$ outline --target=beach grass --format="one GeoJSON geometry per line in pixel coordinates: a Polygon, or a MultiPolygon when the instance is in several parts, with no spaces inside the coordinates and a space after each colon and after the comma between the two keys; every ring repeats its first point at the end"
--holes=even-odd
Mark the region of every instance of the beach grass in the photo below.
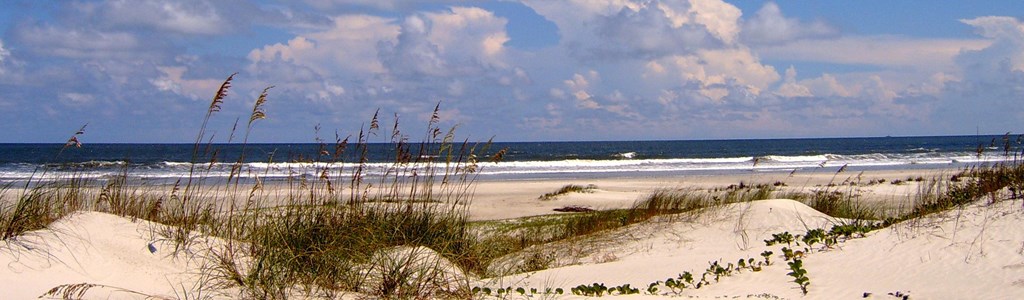
{"type": "MultiPolygon", "coordinates": [[[[456,128],[441,129],[438,103],[422,134],[410,135],[401,131],[397,117],[387,133],[383,133],[376,112],[367,126],[350,138],[336,134],[332,144],[321,139],[317,130],[318,152],[309,156],[314,163],[298,174],[317,174],[288,178],[282,190],[268,191],[258,172],[245,172],[244,156],[228,160],[218,156],[207,126],[227,97],[233,75],[224,81],[205,113],[194,144],[189,175],[170,186],[151,187],[154,192],[127,181],[132,172],[127,163],[117,175],[97,182],[74,170],[56,178],[44,176],[55,170],[39,170],[40,177],[27,179],[25,185],[0,187],[0,232],[5,242],[16,242],[20,235],[42,228],[75,211],[92,210],[169,225],[155,234],[173,245],[175,255],[196,255],[202,235],[224,240],[208,251],[214,263],[202,268],[209,279],[195,289],[238,289],[245,298],[280,299],[302,296],[332,298],[347,291],[385,298],[471,298],[470,286],[460,274],[501,275],[491,265],[507,256],[526,253],[514,272],[536,271],[550,266],[554,258],[535,248],[655,219],[682,220],[703,215],[729,204],[776,198],[793,198],[838,219],[879,221],[889,224],[918,218],[983,200],[990,203],[1019,198],[1024,191],[1024,166],[1016,161],[971,167],[948,179],[917,180],[920,188],[910,207],[894,214],[860,200],[854,189],[832,184],[808,193],[777,190],[781,184],[748,185],[743,183],[716,189],[658,189],[627,208],[532,217],[498,222],[470,222],[468,210],[478,169],[486,162],[500,160],[505,150],[492,151],[489,144],[456,139],[456,128]],[[389,161],[382,167],[369,165],[369,145],[376,137],[388,146],[389,161]],[[227,182],[210,180],[208,165],[218,161],[236,161],[227,182]],[[249,184],[240,184],[241,174],[250,174],[249,184]],[[409,142],[415,136],[420,136],[420,142],[409,142]]],[[[268,100],[268,86],[255,102],[241,143],[245,145],[256,122],[268,116],[262,107],[268,100]]],[[[542,201],[568,194],[596,190],[594,186],[566,185],[557,191],[539,196],[542,201]]],[[[80,129],[61,151],[75,151],[67,145],[79,146],[80,129]]],[[[88,289],[89,285],[80,285],[73,290],[88,289]]]]}
{"type": "Polygon", "coordinates": [[[597,189],[597,185],[588,185],[586,186],[571,184],[564,186],[557,190],[540,196],[538,199],[543,200],[551,200],[556,198],[560,196],[572,193],[587,193],[597,189]]]}

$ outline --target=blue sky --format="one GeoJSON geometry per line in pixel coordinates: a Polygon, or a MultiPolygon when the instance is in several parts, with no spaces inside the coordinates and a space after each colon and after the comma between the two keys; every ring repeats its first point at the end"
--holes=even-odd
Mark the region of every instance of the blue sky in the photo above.
{"type": "Polygon", "coordinates": [[[230,74],[239,72],[221,111],[215,114],[210,126],[216,141],[226,141],[237,118],[244,123],[260,91],[271,84],[265,119],[257,121],[250,142],[314,142],[318,123],[325,139],[356,133],[378,108],[387,123],[397,115],[405,133],[423,130],[437,102],[445,126],[458,125],[462,135],[476,141],[493,137],[500,141],[637,140],[927,135],[1021,132],[1024,104],[1024,1],[826,1],[612,0],[420,1],[364,0],[244,1],[228,0],[107,0],[99,1],[6,1],[0,9],[0,115],[0,142],[62,142],[83,124],[89,124],[82,142],[192,142],[217,86],[230,74]]]}

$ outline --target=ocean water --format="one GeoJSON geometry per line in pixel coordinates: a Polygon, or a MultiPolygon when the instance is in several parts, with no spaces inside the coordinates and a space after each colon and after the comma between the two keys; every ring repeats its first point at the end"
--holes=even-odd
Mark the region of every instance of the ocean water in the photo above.
{"type": "MultiPolygon", "coordinates": [[[[627,177],[745,173],[754,172],[832,172],[845,165],[849,170],[953,168],[1011,160],[1020,153],[1020,138],[1016,136],[939,136],[935,137],[902,137],[665,141],[549,142],[494,143],[491,150],[508,148],[503,161],[497,163],[481,162],[477,174],[479,179],[523,179],[627,177]],[[1008,142],[1012,148],[1005,152],[1008,142]]],[[[30,178],[41,181],[71,175],[102,180],[126,171],[132,180],[172,182],[189,174],[193,149],[192,144],[86,144],[79,148],[61,149],[61,144],[0,144],[0,183],[23,182],[30,178]]],[[[344,163],[316,163],[321,147],[316,144],[249,144],[244,147],[245,156],[242,174],[244,179],[282,180],[299,176],[315,176],[319,167],[332,168],[344,175],[354,167],[356,149],[350,146],[344,163]]],[[[243,146],[235,144],[204,145],[202,151],[216,154],[217,160],[211,164],[209,157],[202,159],[200,167],[208,179],[227,179],[232,165],[243,152],[243,146]]],[[[393,154],[393,145],[371,143],[365,175],[378,175],[386,169],[393,154]]],[[[326,146],[333,152],[333,145],[326,146]]]]}

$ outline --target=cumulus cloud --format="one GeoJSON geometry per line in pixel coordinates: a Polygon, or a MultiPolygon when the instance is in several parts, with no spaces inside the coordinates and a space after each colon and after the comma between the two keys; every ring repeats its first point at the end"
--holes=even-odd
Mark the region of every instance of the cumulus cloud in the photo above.
{"type": "Polygon", "coordinates": [[[224,33],[233,29],[231,23],[223,17],[219,11],[220,8],[207,1],[176,1],[172,2],[153,0],[127,1],[123,0],[111,0],[98,3],[76,3],[76,10],[87,15],[92,15],[92,21],[101,22],[110,26],[125,27],[134,27],[138,26],[149,27],[158,31],[185,34],[196,34],[207,35],[224,33]]]}
{"type": "Polygon", "coordinates": [[[744,95],[745,100],[748,95],[756,95],[780,79],[774,68],[760,63],[759,59],[746,48],[735,48],[733,49],[701,50],[691,55],[678,55],[650,62],[646,64],[647,73],[644,77],[668,76],[684,83],[692,83],[689,87],[696,88],[697,93],[712,100],[720,101],[734,90],[744,95]]]}
{"type": "Polygon", "coordinates": [[[783,83],[779,87],[776,91],[776,94],[785,97],[810,97],[812,95],[808,87],[802,85],[796,81],[796,72],[795,67],[791,66],[786,69],[783,83]]]}
{"type": "Polygon", "coordinates": [[[273,62],[278,60],[315,70],[320,74],[327,74],[339,72],[362,72],[377,73],[384,72],[384,67],[378,58],[377,44],[395,40],[399,33],[399,26],[391,19],[367,15],[344,15],[333,18],[333,25],[325,30],[296,36],[284,44],[278,43],[250,51],[247,58],[254,64],[250,67],[255,72],[264,63],[273,62]]]}
{"type": "MultiPolygon", "coordinates": [[[[984,17],[960,20],[979,34],[973,39],[924,39],[893,35],[842,35],[825,21],[790,18],[773,2],[743,17],[739,8],[719,0],[522,0],[526,6],[558,26],[559,44],[541,49],[522,47],[510,42],[506,27],[517,22],[516,15],[461,0],[379,1],[309,0],[281,5],[263,2],[195,0],[182,2],[109,0],[86,2],[62,2],[52,19],[12,22],[0,44],[0,72],[7,83],[51,82],[52,89],[13,89],[0,84],[0,108],[11,109],[27,99],[39,99],[40,114],[24,117],[57,120],[68,111],[104,106],[114,115],[136,116],[117,120],[174,123],[165,112],[154,112],[132,101],[155,99],[169,109],[187,112],[206,101],[227,74],[240,70],[232,97],[252,98],[264,85],[275,84],[271,121],[281,124],[325,122],[324,128],[359,126],[355,117],[377,109],[425,119],[439,101],[448,120],[470,124],[474,135],[524,140],[578,138],[584,139],[729,137],[864,134],[887,132],[888,128],[917,128],[918,132],[944,133],[927,129],[938,122],[954,123],[987,114],[1018,115],[1014,100],[1024,96],[1024,31],[1019,20],[1006,17],[984,17]],[[250,33],[262,31],[252,44],[232,42],[233,53],[203,54],[221,47],[218,35],[250,33]],[[261,35],[268,26],[274,34],[261,35]]],[[[229,101],[223,111],[244,110],[242,101],[229,101]]]]}
{"type": "Polygon", "coordinates": [[[408,17],[401,25],[401,32],[395,41],[384,42],[380,44],[380,57],[384,65],[391,71],[398,74],[444,76],[478,74],[488,69],[505,68],[504,56],[505,50],[504,45],[509,39],[505,31],[506,20],[496,16],[491,12],[476,7],[453,7],[447,12],[427,12],[408,17]]]}
{"type": "Polygon", "coordinates": [[[937,96],[940,107],[935,108],[936,119],[963,120],[976,126],[996,132],[1009,131],[1020,126],[1018,120],[1024,117],[1024,111],[1020,110],[1019,99],[1024,98],[1024,72],[1024,22],[1012,17],[986,16],[960,21],[974,28],[975,32],[989,41],[990,45],[980,49],[965,50],[955,58],[960,76],[940,76],[932,80],[942,82],[942,93],[937,96]]]}
{"type": "Polygon", "coordinates": [[[589,51],[598,57],[655,58],[683,51],[688,52],[703,48],[718,47],[725,42],[716,37],[703,26],[692,23],[674,22],[669,18],[667,10],[662,5],[646,4],[635,10],[627,6],[622,8],[618,13],[610,16],[598,16],[596,33],[605,43],[592,47],[589,51]]]}
{"type": "Polygon", "coordinates": [[[785,17],[778,5],[773,2],[767,2],[753,17],[743,22],[743,29],[741,35],[743,41],[752,45],[760,45],[779,44],[802,39],[833,37],[839,34],[838,30],[822,21],[814,21],[809,23],[801,22],[796,19],[785,17]]]}
{"type": "Polygon", "coordinates": [[[206,100],[212,92],[217,90],[224,79],[205,78],[207,79],[194,79],[184,78],[184,74],[188,71],[188,68],[183,66],[166,66],[157,68],[163,75],[150,81],[158,90],[170,92],[187,97],[194,100],[206,100]]]}
{"type": "MultiPolygon", "coordinates": [[[[494,70],[506,70],[512,80],[526,76],[522,69],[510,69],[505,61],[504,43],[509,39],[503,28],[507,21],[486,10],[469,7],[452,7],[446,11],[416,13],[399,20],[368,15],[342,15],[333,18],[333,26],[324,30],[300,35],[286,42],[263,46],[249,52],[250,72],[272,77],[286,82],[330,79],[351,82],[379,81],[383,84],[390,80],[393,87],[402,85],[401,80],[423,80],[423,76],[440,77],[479,75],[494,70]],[[300,75],[312,70],[312,74],[300,78],[271,70],[283,70],[282,68],[294,69],[300,75]]],[[[461,89],[447,89],[454,92],[461,89]]],[[[497,74],[495,80],[502,79],[497,74]]]]}
{"type": "Polygon", "coordinates": [[[965,51],[957,57],[957,62],[966,72],[967,77],[974,79],[981,79],[989,81],[994,81],[1011,73],[1024,72],[1024,24],[1015,18],[1009,17],[988,16],[961,20],[965,24],[972,26],[978,34],[992,41],[991,45],[982,49],[974,49],[965,51]]]}
{"type": "Polygon", "coordinates": [[[651,59],[679,53],[687,53],[699,49],[720,47],[735,43],[738,32],[738,22],[741,12],[733,6],[718,0],[664,1],[613,0],[599,1],[576,0],[572,1],[538,1],[526,0],[525,3],[540,14],[556,23],[563,34],[563,43],[581,58],[610,58],[617,59],[628,58],[651,59]]]}
{"type": "MultiPolygon", "coordinates": [[[[632,106],[638,101],[618,89],[613,89],[609,92],[602,92],[607,90],[600,86],[602,81],[600,74],[593,69],[582,73],[575,73],[570,78],[563,81],[564,90],[560,88],[554,88],[549,91],[549,96],[559,99],[569,99],[571,106],[577,108],[571,116],[586,118],[595,117],[594,112],[598,112],[603,118],[613,118],[638,119],[642,117],[632,106]]],[[[549,114],[561,117],[563,113],[560,106],[550,102],[547,106],[549,114]]]]}
{"type": "Polygon", "coordinates": [[[574,74],[572,78],[564,81],[564,84],[569,91],[578,107],[589,109],[600,109],[601,105],[596,101],[588,90],[590,89],[591,81],[596,81],[600,80],[598,73],[592,70],[586,74],[588,75],[574,74]]]}

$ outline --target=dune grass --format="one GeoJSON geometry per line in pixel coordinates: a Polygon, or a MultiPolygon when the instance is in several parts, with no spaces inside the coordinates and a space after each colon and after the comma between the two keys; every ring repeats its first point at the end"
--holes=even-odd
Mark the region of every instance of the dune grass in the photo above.
{"type": "MultiPolygon", "coordinates": [[[[490,142],[480,144],[456,140],[455,129],[441,130],[437,106],[420,143],[410,143],[410,136],[400,131],[397,117],[386,140],[392,160],[384,164],[369,164],[369,144],[381,131],[377,114],[352,143],[338,135],[332,146],[317,138],[321,150],[312,156],[316,162],[300,173],[319,174],[315,178],[299,177],[288,179],[282,200],[266,191],[259,175],[250,175],[251,186],[239,185],[241,174],[255,174],[245,171],[244,157],[238,157],[226,184],[209,179],[209,166],[218,161],[233,161],[219,156],[207,129],[210,119],[216,116],[231,87],[232,75],[223,82],[205,113],[194,144],[189,174],[163,192],[140,192],[138,187],[127,182],[131,171],[126,165],[118,175],[101,182],[91,182],[74,173],[63,179],[29,179],[24,188],[6,187],[0,194],[0,231],[7,242],[28,231],[39,229],[76,210],[94,210],[169,225],[156,232],[160,240],[172,243],[176,255],[198,255],[194,250],[200,234],[223,238],[224,244],[208,250],[216,264],[202,268],[212,280],[198,289],[236,288],[247,298],[279,299],[301,294],[312,296],[330,296],[349,291],[384,297],[413,298],[450,296],[469,293],[464,283],[439,281],[448,269],[481,270],[478,240],[470,234],[467,208],[480,158],[499,159],[503,151],[489,153],[490,142]],[[433,258],[434,264],[413,263],[433,258]],[[398,251],[405,248],[430,250],[398,251]],[[384,175],[369,176],[370,171],[384,175]]],[[[268,100],[267,87],[255,103],[242,142],[243,148],[256,122],[268,116],[262,107],[268,100]]],[[[78,132],[73,136],[75,148],[81,145],[78,132]]]]}
{"type": "Polygon", "coordinates": [[[18,191],[13,191],[10,185],[4,187],[0,194],[4,196],[0,201],[0,238],[7,240],[15,239],[24,232],[44,228],[51,223],[69,214],[87,207],[82,195],[82,187],[86,181],[77,175],[69,178],[53,183],[40,183],[33,186],[31,181],[18,191]]]}
{"type": "MultiPolygon", "coordinates": [[[[199,234],[220,238],[225,242],[208,250],[215,264],[202,267],[209,280],[197,289],[238,289],[244,298],[281,299],[295,296],[332,298],[347,291],[389,298],[471,297],[468,285],[449,275],[464,272],[487,276],[489,265],[498,258],[529,248],[647,221],[655,217],[684,218],[727,204],[790,196],[834,217],[862,220],[886,220],[887,224],[916,218],[986,199],[991,202],[1020,197],[1024,189],[1024,167],[1016,161],[970,168],[951,178],[925,182],[908,212],[892,218],[857,199],[856,193],[829,187],[806,194],[779,194],[774,185],[737,185],[715,190],[659,189],[626,209],[527,218],[500,224],[469,222],[467,208],[472,200],[473,183],[484,159],[498,161],[505,150],[490,151],[489,142],[477,144],[456,140],[455,129],[440,129],[437,106],[418,143],[410,143],[411,136],[399,130],[397,117],[388,134],[382,134],[377,114],[352,139],[336,134],[333,144],[316,137],[321,149],[308,157],[315,163],[296,173],[318,175],[289,178],[280,198],[266,190],[259,173],[245,171],[245,156],[227,159],[219,157],[206,128],[227,97],[233,75],[224,81],[205,113],[193,149],[189,175],[159,192],[140,192],[140,186],[127,182],[132,172],[126,164],[119,174],[103,181],[91,181],[72,171],[65,177],[43,180],[49,170],[40,170],[39,178],[29,178],[24,186],[0,187],[0,237],[7,242],[16,241],[20,234],[42,228],[74,211],[93,210],[170,225],[156,234],[174,245],[175,254],[192,255],[199,234]],[[370,143],[381,134],[392,159],[382,166],[368,163],[370,143]],[[207,165],[217,161],[235,161],[227,182],[212,182],[207,165]],[[250,185],[240,184],[243,174],[248,174],[250,185]],[[384,175],[369,176],[370,168],[383,168],[371,170],[384,175]]],[[[268,101],[269,86],[256,100],[241,143],[245,145],[256,122],[268,116],[262,106],[268,101]]],[[[543,199],[574,192],[586,192],[594,187],[568,185],[543,199]]],[[[546,268],[546,257],[536,256],[518,272],[546,268]]],[[[81,144],[82,127],[56,155],[81,144]]]]}
{"type": "Polygon", "coordinates": [[[572,193],[587,193],[591,192],[597,188],[597,186],[591,184],[586,186],[571,184],[562,187],[554,192],[547,193],[539,197],[538,199],[543,200],[552,200],[560,196],[572,193]]]}

